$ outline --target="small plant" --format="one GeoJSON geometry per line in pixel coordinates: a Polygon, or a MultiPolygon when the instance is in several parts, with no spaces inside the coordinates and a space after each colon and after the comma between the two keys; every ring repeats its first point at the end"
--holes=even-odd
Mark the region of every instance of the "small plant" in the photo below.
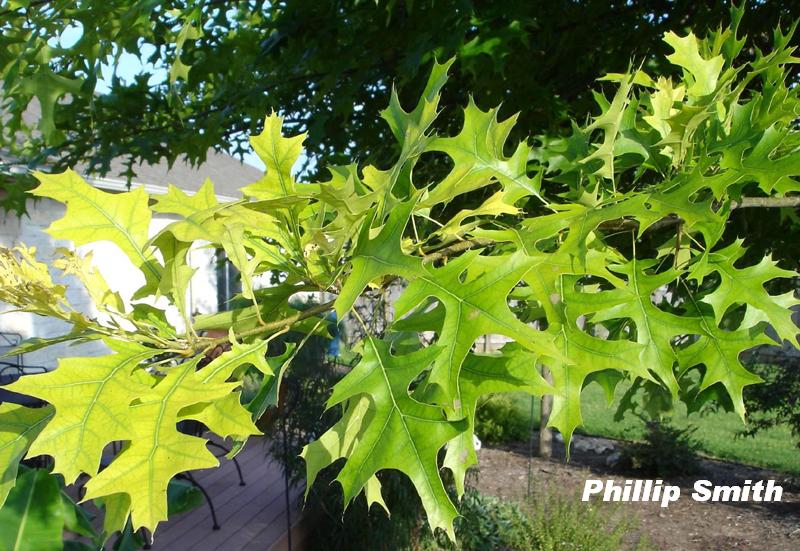
{"type": "Polygon", "coordinates": [[[527,511],[530,517],[530,525],[535,537],[530,547],[511,547],[517,549],[544,551],[617,551],[624,549],[643,551],[653,549],[644,538],[632,538],[632,533],[637,527],[637,519],[628,515],[615,516],[609,514],[610,506],[596,506],[576,507],[574,498],[550,494],[529,505],[527,511]]]}
{"type": "Polygon", "coordinates": [[[474,489],[467,489],[459,508],[459,516],[455,523],[457,543],[450,542],[441,533],[437,538],[427,535],[404,551],[507,551],[617,551],[624,549],[643,551],[651,549],[647,541],[639,540],[632,533],[637,527],[635,518],[625,516],[617,521],[610,506],[575,507],[576,499],[548,493],[526,503],[508,502],[481,493],[474,489]]]}
{"type": "Polygon", "coordinates": [[[700,467],[696,454],[699,445],[692,437],[695,427],[679,428],[671,425],[666,421],[651,420],[646,422],[646,429],[643,442],[630,442],[624,446],[620,463],[620,468],[636,471],[646,475],[668,477],[693,474],[699,471],[700,467]]]}

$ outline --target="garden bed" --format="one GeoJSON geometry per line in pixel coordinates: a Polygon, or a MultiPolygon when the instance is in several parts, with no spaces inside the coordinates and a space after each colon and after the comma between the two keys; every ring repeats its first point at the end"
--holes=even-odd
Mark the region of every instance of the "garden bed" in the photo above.
{"type": "MultiPolygon", "coordinates": [[[[607,507],[609,516],[634,515],[638,518],[636,529],[630,532],[631,542],[645,537],[657,550],[720,551],[734,549],[768,549],[776,551],[794,551],[800,548],[800,494],[796,481],[783,474],[734,463],[705,459],[701,461],[703,473],[689,477],[679,477],[668,481],[681,487],[681,499],[664,510],[656,503],[637,503],[601,504],[600,499],[593,499],[592,504],[607,507]],[[781,503],[703,503],[692,500],[690,496],[693,484],[697,479],[707,479],[716,484],[742,484],[746,480],[772,479],[785,487],[781,503]]],[[[576,508],[588,506],[579,500],[586,478],[612,479],[622,481],[637,477],[616,472],[606,464],[616,445],[614,440],[578,436],[569,463],[563,460],[563,445],[557,452],[561,459],[546,460],[534,457],[530,462],[533,498],[556,492],[574,499],[576,508]]],[[[482,492],[502,498],[523,500],[527,496],[529,463],[527,443],[500,448],[485,447],[479,451],[480,469],[474,483],[482,492]]]]}

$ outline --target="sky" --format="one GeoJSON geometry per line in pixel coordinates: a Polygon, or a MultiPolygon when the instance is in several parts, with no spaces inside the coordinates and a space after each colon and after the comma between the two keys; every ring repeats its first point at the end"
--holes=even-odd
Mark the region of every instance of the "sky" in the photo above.
{"type": "MultiPolygon", "coordinates": [[[[163,67],[158,68],[151,64],[143,64],[137,56],[130,53],[122,53],[116,67],[116,74],[124,82],[132,82],[135,76],[142,72],[153,73],[148,83],[154,84],[166,81],[168,77],[168,69],[163,67]]],[[[66,28],[59,37],[51,39],[51,45],[68,48],[75,44],[82,35],[82,26],[78,23],[66,28]]],[[[115,68],[108,64],[103,64],[101,68],[102,76],[98,81],[96,92],[100,94],[107,93],[110,89],[110,84],[115,68]]],[[[244,155],[243,162],[262,170],[266,167],[259,157],[251,150],[244,155]]],[[[146,43],[142,48],[141,57],[147,57],[154,51],[155,47],[146,43]]],[[[302,155],[298,163],[304,160],[302,155]]]]}

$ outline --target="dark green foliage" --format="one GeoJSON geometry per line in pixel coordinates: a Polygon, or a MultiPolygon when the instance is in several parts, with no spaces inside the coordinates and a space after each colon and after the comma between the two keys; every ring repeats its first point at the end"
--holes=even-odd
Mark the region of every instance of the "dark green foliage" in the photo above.
{"type": "Polygon", "coordinates": [[[700,468],[697,457],[695,453],[698,448],[697,442],[692,438],[693,428],[679,428],[672,426],[667,422],[657,421],[647,421],[644,440],[640,442],[632,442],[625,444],[619,466],[626,470],[632,470],[647,476],[669,477],[694,474],[698,472],[700,468]]]}
{"type": "Polygon", "coordinates": [[[529,419],[520,410],[513,400],[501,395],[492,397],[479,406],[476,413],[475,432],[482,442],[488,444],[501,444],[526,440],[529,436],[531,430],[529,419]]]}
{"type": "Polygon", "coordinates": [[[429,534],[430,530],[424,521],[423,511],[419,498],[409,480],[398,472],[388,471],[379,475],[384,499],[392,513],[390,518],[378,505],[368,509],[364,496],[358,496],[345,510],[341,490],[333,480],[337,469],[333,468],[321,473],[321,479],[312,486],[305,507],[315,515],[311,528],[309,549],[325,549],[331,551],[393,551],[401,549],[413,548],[415,542],[429,534]]]}

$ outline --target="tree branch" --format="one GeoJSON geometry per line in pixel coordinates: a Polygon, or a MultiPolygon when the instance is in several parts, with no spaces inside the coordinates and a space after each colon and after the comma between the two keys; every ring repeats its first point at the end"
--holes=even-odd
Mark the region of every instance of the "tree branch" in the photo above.
{"type": "MultiPolygon", "coordinates": [[[[323,313],[333,308],[335,301],[330,301],[325,303],[314,306],[289,317],[260,325],[252,329],[235,334],[236,339],[265,333],[281,331],[289,328],[296,323],[323,313]]],[[[189,355],[229,342],[228,336],[219,338],[200,340],[197,346],[190,350],[189,355]]]]}
{"type": "Polygon", "coordinates": [[[731,206],[732,210],[739,208],[752,208],[756,207],[761,208],[789,208],[800,207],[800,196],[792,196],[790,197],[743,197],[740,202],[732,201],[731,206]]]}
{"type": "MultiPolygon", "coordinates": [[[[335,301],[330,301],[312,307],[289,317],[264,324],[250,330],[237,334],[238,338],[279,331],[288,329],[297,322],[322,314],[333,308],[335,301]]],[[[469,250],[487,247],[497,243],[493,240],[484,238],[473,239],[461,241],[426,254],[422,256],[423,263],[432,263],[469,250]]],[[[795,197],[746,197],[737,202],[731,202],[731,210],[742,208],[787,208],[800,207],[800,196],[795,197]]],[[[639,228],[639,224],[637,220],[624,219],[620,221],[602,223],[599,228],[605,231],[619,231],[639,228]]],[[[684,220],[677,216],[668,216],[650,225],[647,230],[657,230],[681,224],[684,220]]],[[[201,339],[196,347],[187,352],[191,354],[228,342],[228,337],[214,339],[201,339]]]]}
{"type": "MultiPolygon", "coordinates": [[[[800,207],[800,196],[791,196],[787,197],[744,197],[739,201],[732,201],[730,205],[731,210],[743,208],[795,208],[800,207]]],[[[600,224],[599,228],[604,231],[624,231],[638,228],[639,224],[637,220],[624,219],[619,221],[611,221],[600,224]]],[[[682,223],[683,219],[675,215],[671,215],[660,220],[654,223],[647,228],[649,230],[657,230],[667,228],[682,223]]]]}

